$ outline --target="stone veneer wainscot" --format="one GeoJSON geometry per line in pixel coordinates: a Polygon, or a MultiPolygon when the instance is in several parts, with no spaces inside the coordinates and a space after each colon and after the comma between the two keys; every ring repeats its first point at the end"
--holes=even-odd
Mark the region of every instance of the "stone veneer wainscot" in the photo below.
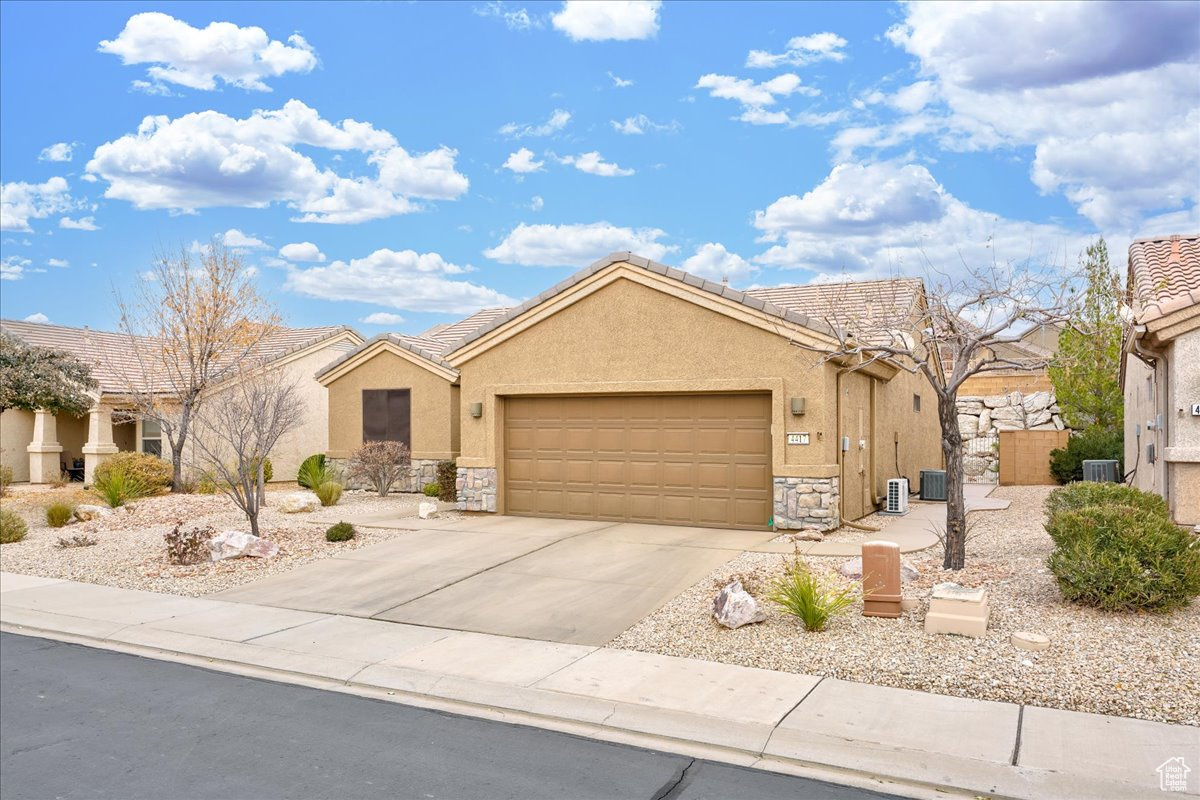
{"type": "Polygon", "coordinates": [[[840,523],[839,504],[839,481],[837,477],[774,477],[774,527],[780,530],[808,530],[829,531],[838,528],[840,523]]]}
{"type": "Polygon", "coordinates": [[[493,512],[497,511],[497,468],[482,467],[470,468],[458,467],[457,472],[457,509],[463,511],[480,511],[493,512]]]}

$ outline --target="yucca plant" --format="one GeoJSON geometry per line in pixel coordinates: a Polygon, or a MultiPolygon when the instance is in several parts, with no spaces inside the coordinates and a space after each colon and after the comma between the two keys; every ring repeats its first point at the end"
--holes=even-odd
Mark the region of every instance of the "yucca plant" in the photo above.
{"type": "Polygon", "coordinates": [[[783,574],[774,580],[767,598],[785,612],[800,619],[809,632],[818,632],[824,629],[832,616],[845,612],[856,602],[857,596],[852,587],[840,587],[815,575],[798,556],[787,563],[783,574]]]}
{"type": "Polygon", "coordinates": [[[93,487],[93,492],[110,506],[114,508],[124,505],[127,501],[144,497],[157,491],[148,487],[141,479],[132,473],[117,469],[110,472],[104,476],[97,475],[93,487]]]}

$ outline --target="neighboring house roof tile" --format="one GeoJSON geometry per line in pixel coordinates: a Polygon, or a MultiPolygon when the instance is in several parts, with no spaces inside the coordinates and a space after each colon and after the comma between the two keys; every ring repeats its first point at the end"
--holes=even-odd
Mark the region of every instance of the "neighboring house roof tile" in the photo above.
{"type": "MultiPolygon", "coordinates": [[[[135,375],[140,371],[137,358],[126,334],[51,324],[0,319],[0,330],[16,337],[30,346],[49,348],[68,352],[90,366],[102,392],[119,393],[126,389],[124,376],[135,375]]],[[[268,363],[346,333],[358,334],[346,326],[322,326],[307,328],[284,328],[270,335],[256,350],[256,354],[268,363]]],[[[150,381],[149,389],[163,391],[167,386],[150,381]]],[[[142,341],[149,342],[149,338],[137,337],[142,341]]]]}
{"type": "Polygon", "coordinates": [[[508,308],[490,308],[481,310],[455,323],[438,325],[412,338],[430,341],[439,348],[433,352],[444,353],[461,339],[469,335],[482,326],[490,323],[507,312],[508,308]]]}
{"type": "Polygon", "coordinates": [[[844,328],[857,319],[877,319],[881,311],[886,311],[887,316],[908,318],[922,307],[925,286],[920,278],[895,278],[878,280],[797,285],[749,289],[744,294],[773,306],[798,312],[810,318],[823,319],[844,328]]]}
{"type": "Polygon", "coordinates": [[[1130,245],[1128,267],[1129,300],[1133,307],[1136,321],[1143,324],[1200,303],[1200,234],[1139,238],[1130,245]]]}

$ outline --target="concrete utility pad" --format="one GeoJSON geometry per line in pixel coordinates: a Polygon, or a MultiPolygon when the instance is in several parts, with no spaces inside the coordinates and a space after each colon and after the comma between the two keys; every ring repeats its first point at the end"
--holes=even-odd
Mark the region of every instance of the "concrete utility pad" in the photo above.
{"type": "Polygon", "coordinates": [[[363,548],[215,595],[224,600],[379,619],[396,622],[582,645],[600,646],[748,547],[767,541],[773,533],[489,515],[433,522],[437,524],[378,545],[363,548]]]}

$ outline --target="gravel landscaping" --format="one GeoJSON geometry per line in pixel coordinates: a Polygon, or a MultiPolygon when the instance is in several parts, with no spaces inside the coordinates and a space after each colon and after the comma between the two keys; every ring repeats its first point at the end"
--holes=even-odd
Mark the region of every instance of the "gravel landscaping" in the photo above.
{"type": "MultiPolygon", "coordinates": [[[[1043,527],[1042,506],[1050,487],[1000,487],[991,496],[1013,501],[1008,510],[975,512],[971,516],[966,569],[956,572],[942,571],[940,546],[904,556],[922,575],[904,587],[905,597],[918,599],[920,605],[897,619],[863,618],[861,600],[848,614],[834,618],[824,633],[806,633],[799,621],[769,607],[766,622],[729,631],[711,618],[711,600],[729,580],[742,576],[748,592],[759,594],[782,569],[783,556],[745,552],[609,643],[611,647],[816,675],[944,694],[1200,726],[1200,603],[1171,614],[1109,614],[1065,603],[1044,563],[1053,546],[1043,527]],[[924,634],[923,622],[932,585],[947,581],[988,589],[991,614],[987,636],[980,638],[924,634]],[[1051,638],[1051,649],[1033,653],[1012,647],[1010,635],[1017,631],[1041,633],[1051,638]]],[[[807,557],[810,568],[838,581],[836,569],[847,559],[807,557]]]]}
{"type": "MultiPolygon", "coordinates": [[[[22,487],[13,489],[0,503],[24,516],[30,527],[25,540],[0,546],[0,570],[17,573],[189,596],[201,596],[237,586],[308,563],[388,540],[404,532],[391,529],[359,528],[354,539],[336,544],[325,541],[325,532],[331,523],[306,521],[316,515],[326,519],[335,508],[346,516],[383,512],[416,518],[418,502],[429,499],[417,494],[393,494],[384,499],[367,492],[346,492],[334,508],[324,508],[315,513],[283,514],[272,507],[272,498],[297,489],[296,484],[273,484],[268,490],[268,506],[260,514],[260,533],[280,546],[279,554],[271,558],[239,558],[180,567],[167,562],[163,536],[181,520],[185,527],[209,526],[217,530],[250,530],[245,515],[228,499],[219,495],[161,495],[134,502],[96,520],[53,529],[45,524],[45,508],[55,501],[103,505],[97,498],[77,488],[22,487]],[[58,548],[58,540],[79,535],[99,540],[93,547],[58,548]]],[[[441,512],[442,517],[457,516],[457,512],[441,512]]]]}

